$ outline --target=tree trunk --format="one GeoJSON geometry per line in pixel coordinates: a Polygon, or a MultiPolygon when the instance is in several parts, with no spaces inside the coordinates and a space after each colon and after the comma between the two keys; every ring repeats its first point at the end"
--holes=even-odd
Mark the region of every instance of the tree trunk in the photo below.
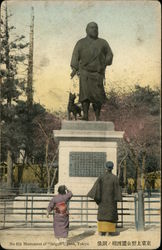
{"type": "Polygon", "coordinates": [[[44,188],[44,173],[43,164],[41,164],[40,167],[40,176],[41,188],[44,188]]]}
{"type": "Polygon", "coordinates": [[[50,173],[48,168],[47,173],[48,183],[46,184],[48,184],[47,188],[47,192],[50,193],[50,173]]]}
{"type": "MultiPolygon", "coordinates": [[[[9,40],[8,20],[8,14],[7,3],[6,1],[5,12],[5,38],[6,42],[5,51],[5,57],[6,61],[5,61],[7,72],[7,79],[8,85],[10,82],[10,62],[9,57],[10,53],[9,40]]],[[[7,156],[7,187],[10,189],[12,187],[13,179],[13,169],[12,154],[10,149],[8,149],[7,156]]],[[[7,104],[10,108],[11,104],[11,98],[9,94],[7,97],[7,104]]]]}
{"type": "Polygon", "coordinates": [[[126,164],[126,160],[124,160],[123,174],[123,175],[124,189],[126,193],[127,185],[127,173],[126,164]]]}
{"type": "Polygon", "coordinates": [[[19,186],[22,181],[23,173],[25,165],[26,153],[26,151],[25,150],[21,151],[20,149],[21,158],[22,156],[21,161],[21,165],[18,166],[18,184],[19,186]]]}
{"type": "Polygon", "coordinates": [[[127,152],[124,157],[123,157],[118,165],[118,175],[117,173],[118,177],[119,178],[120,178],[121,172],[121,166],[124,160],[127,158],[128,154],[127,152]]]}
{"type": "Polygon", "coordinates": [[[51,188],[52,188],[55,181],[57,170],[55,167],[53,177],[51,183],[51,188]]]}
{"type": "Polygon", "coordinates": [[[138,157],[137,152],[136,154],[133,148],[130,148],[130,152],[132,160],[134,163],[136,171],[135,184],[135,192],[136,192],[141,189],[141,173],[138,160],[138,157]]]}
{"type": "Polygon", "coordinates": [[[24,168],[23,164],[19,165],[18,166],[18,185],[22,182],[23,168],[24,168]]]}
{"type": "Polygon", "coordinates": [[[11,150],[8,150],[7,157],[7,186],[10,190],[12,188],[13,180],[13,166],[12,155],[11,150]]]}
{"type": "Polygon", "coordinates": [[[145,167],[146,157],[146,153],[144,153],[142,157],[142,167],[141,180],[142,189],[144,190],[145,188],[145,167]]]}
{"type": "Polygon", "coordinates": [[[46,142],[46,151],[45,158],[47,173],[47,192],[50,193],[50,170],[48,164],[48,153],[49,143],[49,139],[47,139],[46,142]]]}
{"type": "Polygon", "coordinates": [[[136,166],[138,167],[136,167],[137,175],[137,191],[141,190],[142,186],[141,185],[141,173],[140,168],[138,162],[136,166]]]}

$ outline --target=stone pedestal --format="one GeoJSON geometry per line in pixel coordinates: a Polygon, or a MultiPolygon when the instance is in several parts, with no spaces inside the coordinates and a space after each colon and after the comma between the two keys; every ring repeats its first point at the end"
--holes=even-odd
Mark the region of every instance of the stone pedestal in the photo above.
{"type": "Polygon", "coordinates": [[[94,183],[98,176],[104,172],[104,167],[107,160],[113,161],[114,165],[113,173],[116,174],[117,170],[117,141],[123,137],[123,131],[114,131],[114,125],[112,122],[88,121],[62,121],[62,126],[61,130],[54,130],[54,139],[59,141],[59,173],[58,182],[55,191],[59,185],[65,185],[76,195],[86,195],[94,183]]]}

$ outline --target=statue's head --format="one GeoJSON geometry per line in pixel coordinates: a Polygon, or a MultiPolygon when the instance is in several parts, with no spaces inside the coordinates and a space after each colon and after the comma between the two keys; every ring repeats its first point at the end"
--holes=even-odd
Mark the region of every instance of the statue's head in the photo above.
{"type": "Polygon", "coordinates": [[[98,27],[97,23],[93,22],[92,22],[88,23],[88,24],[86,28],[87,35],[92,38],[97,38],[98,36],[98,27]]]}

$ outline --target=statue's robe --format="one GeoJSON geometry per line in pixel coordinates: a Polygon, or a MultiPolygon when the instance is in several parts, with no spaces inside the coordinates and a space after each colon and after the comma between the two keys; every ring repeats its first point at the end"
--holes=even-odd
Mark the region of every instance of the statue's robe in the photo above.
{"type": "Polygon", "coordinates": [[[103,80],[105,76],[105,70],[107,65],[111,65],[112,64],[113,54],[111,49],[109,45],[106,40],[100,38],[94,39],[89,38],[88,36],[84,38],[80,40],[79,40],[75,46],[72,56],[71,63],[71,67],[75,69],[79,72],[80,78],[80,86],[79,101],[82,102],[86,100],[88,100],[93,103],[96,103],[103,104],[106,98],[106,97],[103,84],[103,80]]]}
{"type": "Polygon", "coordinates": [[[98,205],[98,213],[97,217],[98,223],[98,227],[99,231],[104,232],[110,232],[115,231],[115,226],[117,222],[118,218],[117,207],[117,203],[118,201],[122,201],[122,196],[121,187],[119,186],[119,182],[118,177],[111,173],[107,172],[102,176],[98,177],[91,190],[89,191],[88,196],[89,197],[95,200],[98,205]],[[113,226],[113,231],[112,229],[113,226]],[[104,228],[103,230],[101,229],[104,228]]]}

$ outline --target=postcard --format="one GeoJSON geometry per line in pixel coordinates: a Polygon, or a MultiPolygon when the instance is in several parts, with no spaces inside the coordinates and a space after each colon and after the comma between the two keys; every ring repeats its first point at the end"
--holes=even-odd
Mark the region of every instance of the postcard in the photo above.
{"type": "Polygon", "coordinates": [[[0,16],[0,28],[1,32],[0,43],[1,125],[0,182],[0,242],[2,249],[157,249],[161,243],[160,229],[161,225],[161,192],[160,139],[160,121],[161,29],[160,1],[135,0],[6,0],[1,3],[0,16]]]}

